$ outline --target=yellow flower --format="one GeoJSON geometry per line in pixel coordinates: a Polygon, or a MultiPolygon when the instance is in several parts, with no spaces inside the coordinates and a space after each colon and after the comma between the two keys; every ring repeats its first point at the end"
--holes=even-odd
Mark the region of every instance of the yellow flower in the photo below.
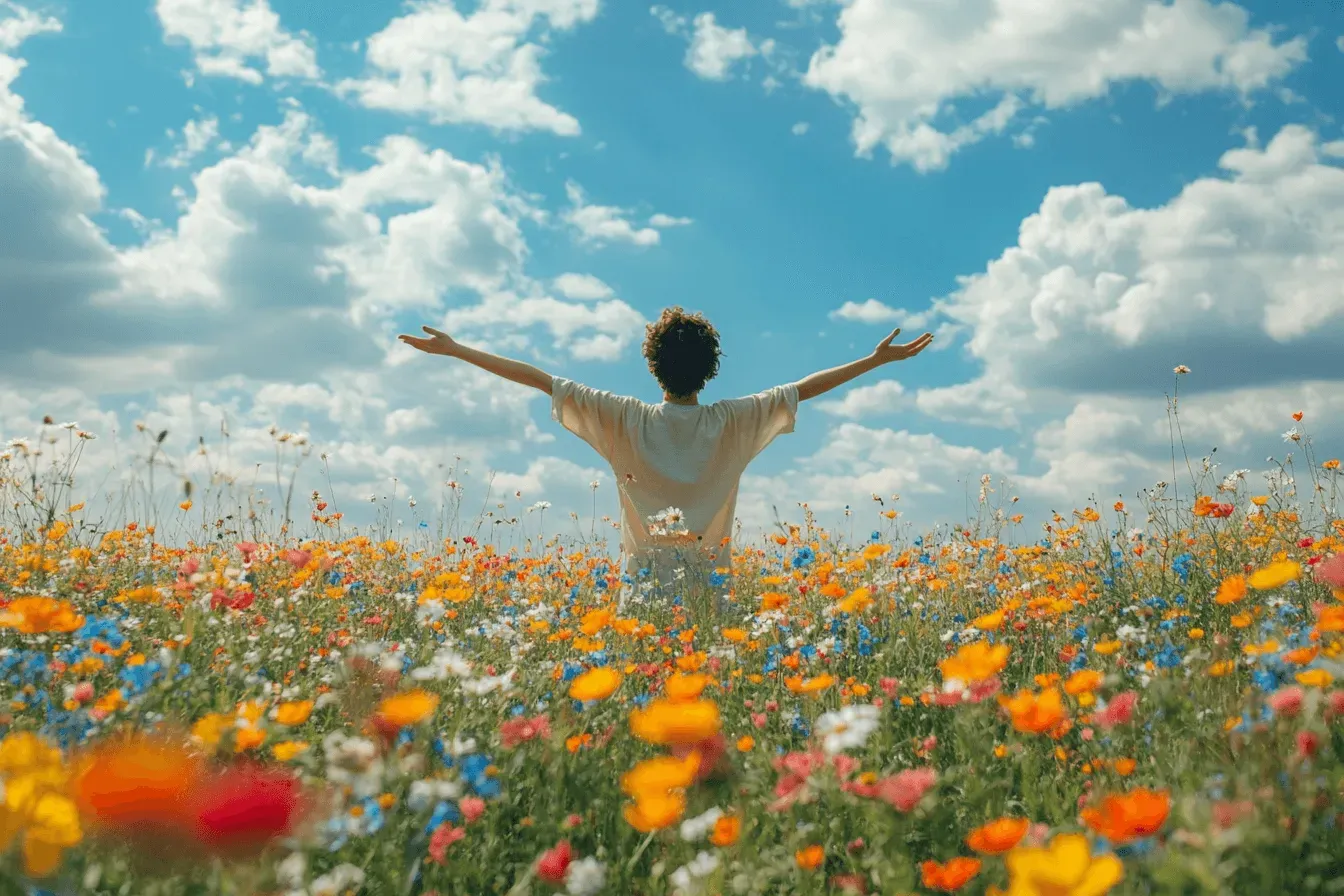
{"type": "Polygon", "coordinates": [[[275,744],[271,747],[271,752],[278,761],[282,762],[286,762],[291,760],[309,748],[308,744],[304,742],[290,741],[287,741],[275,744]]]}
{"type": "Polygon", "coordinates": [[[571,698],[585,702],[605,699],[615,692],[622,682],[622,675],[611,667],[601,666],[589,670],[576,677],[571,683],[569,693],[571,698]]]}
{"type": "Polygon", "coordinates": [[[1270,565],[1254,572],[1249,576],[1248,583],[1250,587],[1260,590],[1270,590],[1278,588],[1299,578],[1301,574],[1301,566],[1297,562],[1284,560],[1270,565]]]}
{"type": "Polygon", "coordinates": [[[1298,683],[1307,687],[1314,687],[1323,688],[1329,685],[1333,682],[1333,677],[1327,670],[1316,668],[1318,669],[1311,669],[1298,673],[1295,677],[1298,683]]]}
{"type": "Polygon", "coordinates": [[[16,838],[22,836],[22,854],[25,873],[31,877],[47,877],[59,868],[63,851],[78,844],[83,838],[78,809],[69,795],[70,774],[63,764],[59,750],[28,731],[7,735],[0,743],[0,770],[4,775],[3,796],[0,800],[0,851],[9,851],[16,838]]]}
{"type": "Polygon", "coordinates": [[[209,749],[216,748],[224,733],[235,726],[235,716],[231,714],[217,713],[211,713],[201,718],[192,726],[191,733],[194,740],[209,749]]]}
{"type": "Polygon", "coordinates": [[[982,631],[996,631],[1001,628],[1005,620],[1005,614],[1003,610],[999,610],[994,612],[980,616],[973,621],[973,626],[982,631]]]}
{"type": "Polygon", "coordinates": [[[1005,856],[1009,877],[1009,886],[1007,892],[991,886],[987,892],[996,896],[1100,896],[1110,891],[1124,876],[1122,862],[1112,854],[1093,856],[1086,837],[1079,834],[1058,834],[1047,847],[1016,847],[1005,856]]]}
{"type": "Polygon", "coordinates": [[[433,714],[438,704],[438,697],[421,689],[412,689],[384,699],[379,706],[377,714],[380,719],[389,725],[398,728],[404,728],[419,723],[433,714]]]}

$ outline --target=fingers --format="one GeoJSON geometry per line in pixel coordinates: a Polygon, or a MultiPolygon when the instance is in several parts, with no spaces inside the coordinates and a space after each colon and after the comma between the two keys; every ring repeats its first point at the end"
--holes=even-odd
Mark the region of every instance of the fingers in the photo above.
{"type": "Polygon", "coordinates": [[[423,330],[433,336],[447,336],[442,332],[427,325],[422,327],[423,330]]]}

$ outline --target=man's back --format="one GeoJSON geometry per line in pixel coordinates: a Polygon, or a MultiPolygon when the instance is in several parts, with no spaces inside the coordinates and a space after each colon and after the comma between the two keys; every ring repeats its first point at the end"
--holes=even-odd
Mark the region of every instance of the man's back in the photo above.
{"type": "Polygon", "coordinates": [[[798,401],[796,385],[784,385],[752,396],[707,404],[648,403],[592,389],[561,377],[553,379],[552,416],[598,451],[611,465],[621,497],[622,543],[631,573],[647,567],[661,579],[677,565],[697,565],[689,555],[703,554],[705,565],[727,567],[738,485],[748,463],[778,435],[793,431],[798,401]],[[656,519],[650,532],[650,519],[672,508],[680,511],[680,519],[656,519]]]}

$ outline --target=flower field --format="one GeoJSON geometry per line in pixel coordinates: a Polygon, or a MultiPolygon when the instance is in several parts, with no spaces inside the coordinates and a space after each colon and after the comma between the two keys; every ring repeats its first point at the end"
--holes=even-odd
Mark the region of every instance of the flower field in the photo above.
{"type": "MultiPolygon", "coordinates": [[[[207,520],[195,543],[166,548],[143,521],[98,529],[68,504],[0,537],[0,828],[3,880],[16,892],[131,894],[620,894],[939,893],[1069,894],[1334,892],[1344,844],[1344,688],[1344,521],[1298,506],[1291,477],[1272,478],[1263,495],[1238,474],[1179,500],[1153,493],[1143,507],[1090,506],[1031,525],[1017,516],[912,538],[875,502],[871,538],[848,543],[805,522],[739,551],[735,576],[674,605],[648,600],[597,551],[552,545],[524,556],[461,537],[426,546],[337,534],[314,495],[314,537],[240,540],[207,520]],[[726,615],[705,610],[730,590],[726,615]]],[[[1313,506],[1329,506],[1340,486],[1337,460],[1312,465],[1313,506]]]]}

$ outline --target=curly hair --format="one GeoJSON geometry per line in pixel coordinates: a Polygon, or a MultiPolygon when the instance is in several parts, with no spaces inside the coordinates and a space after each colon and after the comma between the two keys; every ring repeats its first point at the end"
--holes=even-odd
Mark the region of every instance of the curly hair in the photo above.
{"type": "Polygon", "coordinates": [[[643,351],[650,371],[667,394],[675,398],[686,399],[699,392],[718,373],[720,353],[718,332],[701,313],[688,314],[680,306],[664,309],[658,320],[647,325],[643,351]]]}

